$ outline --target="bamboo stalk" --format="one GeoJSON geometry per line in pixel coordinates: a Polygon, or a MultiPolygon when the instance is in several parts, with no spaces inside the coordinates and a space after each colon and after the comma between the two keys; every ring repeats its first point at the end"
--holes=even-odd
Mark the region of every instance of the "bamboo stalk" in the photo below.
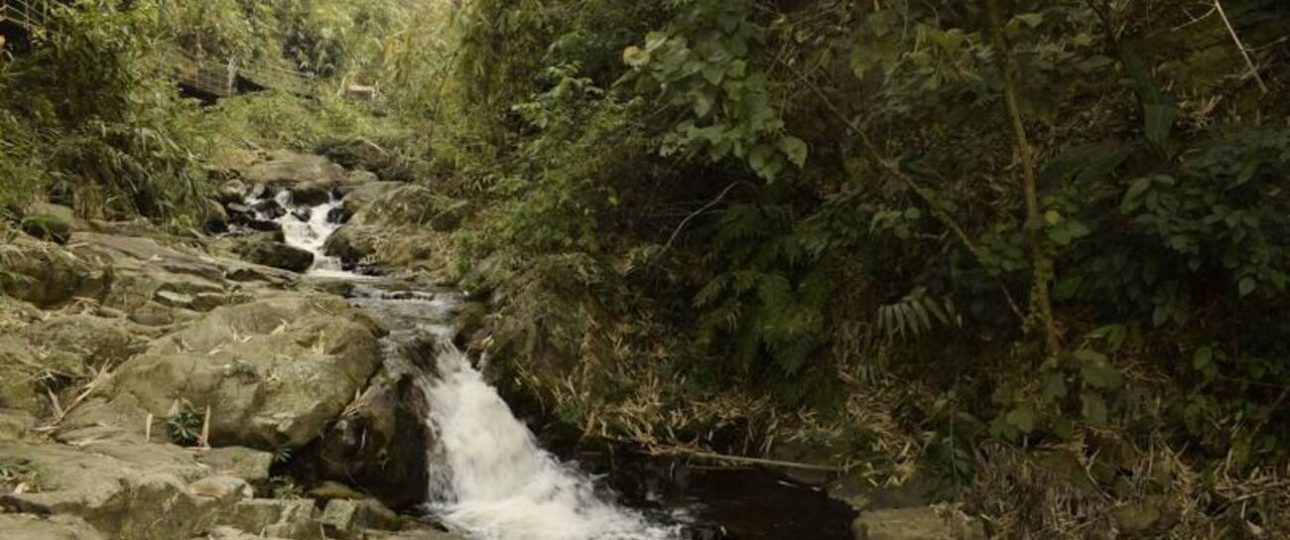
{"type": "Polygon", "coordinates": [[[1240,52],[1251,73],[1254,77],[1263,94],[1267,94],[1269,90],[1260,74],[1251,57],[1248,49],[1243,43],[1226,13],[1222,5],[1221,0],[1214,0],[1214,5],[1215,9],[1219,15],[1240,52]]]}

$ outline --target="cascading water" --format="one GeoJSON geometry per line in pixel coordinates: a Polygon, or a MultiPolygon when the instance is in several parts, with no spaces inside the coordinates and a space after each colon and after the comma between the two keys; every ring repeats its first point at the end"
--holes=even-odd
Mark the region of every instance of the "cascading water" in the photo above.
{"type": "Polygon", "coordinates": [[[432,493],[442,500],[434,505],[437,514],[449,525],[479,539],[498,540],[663,540],[677,537],[677,529],[649,524],[641,515],[599,498],[589,477],[539,448],[531,432],[515,418],[507,404],[460,352],[449,349],[438,356],[438,377],[431,382],[427,392],[431,409],[431,423],[447,473],[433,481],[432,493]]]}
{"type": "MultiPolygon", "coordinates": [[[[343,203],[336,199],[314,208],[292,208],[290,192],[282,191],[273,198],[285,212],[256,212],[259,218],[281,224],[286,244],[314,253],[316,258],[309,275],[355,281],[355,303],[375,314],[392,329],[385,342],[387,369],[397,373],[414,373],[431,409],[426,423],[435,445],[428,449],[432,480],[428,490],[430,511],[448,527],[475,540],[668,540],[679,537],[679,529],[652,524],[638,513],[600,497],[591,478],[540,448],[531,432],[514,415],[502,397],[451,343],[452,328],[448,323],[458,295],[448,292],[407,291],[407,284],[387,283],[389,289],[341,269],[339,261],[322,253],[323,244],[341,225],[328,217],[343,203]],[[422,340],[437,342],[439,349],[433,374],[418,369],[399,354],[402,345],[422,340]]],[[[247,205],[258,208],[264,199],[248,198],[247,205]]]]}
{"type": "Polygon", "coordinates": [[[315,261],[307,273],[321,277],[356,278],[362,277],[343,270],[340,259],[326,255],[323,248],[328,238],[342,226],[341,220],[336,218],[336,212],[343,207],[343,200],[333,194],[327,203],[311,207],[294,205],[292,193],[288,190],[281,190],[271,196],[258,196],[254,193],[246,199],[246,206],[252,210],[259,221],[276,223],[282,228],[284,244],[312,253],[315,261]]]}

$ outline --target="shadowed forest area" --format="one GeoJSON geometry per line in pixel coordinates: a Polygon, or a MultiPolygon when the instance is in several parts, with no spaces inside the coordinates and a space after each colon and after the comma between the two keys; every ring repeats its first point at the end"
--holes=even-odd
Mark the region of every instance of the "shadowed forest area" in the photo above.
{"type": "MultiPolygon", "coordinates": [[[[845,501],[860,515],[932,507],[958,538],[1290,538],[1290,102],[1290,2],[1279,0],[88,0],[49,1],[39,28],[0,22],[0,269],[0,327],[21,333],[52,317],[103,309],[155,330],[135,330],[119,362],[72,369],[0,339],[0,411],[21,410],[32,420],[9,436],[0,413],[0,495],[37,483],[35,468],[8,457],[5,447],[51,435],[75,407],[102,397],[121,410],[115,367],[184,350],[204,321],[258,301],[234,294],[206,319],[175,316],[150,326],[129,299],[143,281],[121,260],[83,275],[49,261],[64,249],[78,262],[96,234],[146,237],[188,253],[288,268],[236,232],[243,193],[277,182],[253,172],[287,153],[325,156],[346,182],[345,221],[321,250],[355,273],[378,273],[466,292],[451,320],[457,343],[548,446],[578,452],[642,455],[698,466],[766,464],[845,501]],[[196,93],[172,61],[176,52],[222,64],[291,74],[302,86],[230,80],[231,96],[196,93]]],[[[274,454],[273,476],[299,490],[329,475],[303,465],[318,447],[311,427],[295,436],[238,435],[226,440],[274,454]]],[[[147,416],[149,443],[154,414],[189,444],[211,446],[211,403],[175,394],[153,404],[133,389],[147,416]]],[[[146,534],[89,521],[112,538],[188,538],[199,530],[146,534]]],[[[271,288],[327,293],[337,288],[273,274],[271,288]]],[[[856,524],[856,539],[947,538],[888,534],[879,522],[856,524]]],[[[340,386],[336,414],[366,385],[340,386]]],[[[163,258],[121,248],[146,266],[163,258]]],[[[29,508],[0,500],[0,512],[29,513],[29,508]]]]}

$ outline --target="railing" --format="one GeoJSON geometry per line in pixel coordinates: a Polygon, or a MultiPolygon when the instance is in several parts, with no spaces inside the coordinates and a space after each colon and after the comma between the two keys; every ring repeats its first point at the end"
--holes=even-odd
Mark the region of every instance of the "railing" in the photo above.
{"type": "Polygon", "coordinates": [[[18,26],[22,27],[30,32],[44,27],[49,15],[49,6],[42,0],[0,0],[0,21],[11,21],[18,26]]]}
{"type": "MultiPolygon", "coordinates": [[[[317,88],[317,80],[313,75],[281,67],[266,65],[239,65],[231,59],[217,59],[193,54],[176,47],[172,47],[162,55],[160,70],[183,85],[217,98],[237,94],[239,80],[245,80],[259,87],[276,89],[301,95],[315,95],[317,88]]],[[[31,32],[45,28],[50,14],[48,0],[0,0],[0,22],[9,21],[31,32]]]]}

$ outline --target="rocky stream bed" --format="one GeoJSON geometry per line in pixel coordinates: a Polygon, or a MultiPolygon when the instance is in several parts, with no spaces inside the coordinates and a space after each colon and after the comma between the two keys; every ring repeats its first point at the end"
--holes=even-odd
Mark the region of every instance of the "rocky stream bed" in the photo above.
{"type": "Polygon", "coordinates": [[[970,527],[923,508],[868,512],[852,525],[852,509],[815,489],[763,471],[688,471],[679,479],[676,464],[637,467],[638,475],[610,468],[601,481],[542,450],[485,379],[451,344],[464,329],[452,324],[458,294],[420,279],[414,270],[386,278],[360,275],[434,257],[442,235],[459,221],[461,207],[419,186],[379,180],[369,173],[343,168],[319,156],[276,153],[227,176],[205,225],[212,235],[172,234],[142,223],[89,222],[76,219],[67,208],[40,204],[27,211],[43,224],[1,245],[0,353],[0,540],[366,539],[593,540],[732,539],[873,540],[972,537],[970,527]],[[425,225],[399,230],[398,222],[425,225]]]}

